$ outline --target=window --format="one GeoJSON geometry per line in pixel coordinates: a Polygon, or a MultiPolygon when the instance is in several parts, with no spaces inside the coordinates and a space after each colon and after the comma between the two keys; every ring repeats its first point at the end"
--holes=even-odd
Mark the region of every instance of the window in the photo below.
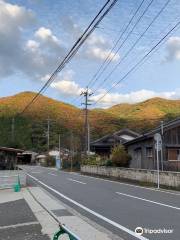
{"type": "Polygon", "coordinates": [[[168,149],[168,160],[171,161],[180,161],[180,149],[168,149]]]}
{"type": "Polygon", "coordinates": [[[177,137],[176,129],[173,129],[171,132],[171,143],[173,144],[177,144],[177,142],[176,135],[177,137]]]}
{"type": "Polygon", "coordinates": [[[178,127],[178,132],[177,130],[178,138],[178,144],[180,144],[180,127],[178,127]]]}
{"type": "Polygon", "coordinates": [[[151,148],[146,148],[146,157],[148,158],[152,158],[153,156],[153,149],[151,148]]]}

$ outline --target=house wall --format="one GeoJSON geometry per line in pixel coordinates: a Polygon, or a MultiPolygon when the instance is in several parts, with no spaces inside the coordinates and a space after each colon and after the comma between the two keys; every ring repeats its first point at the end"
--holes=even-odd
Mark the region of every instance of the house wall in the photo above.
{"type": "Polygon", "coordinates": [[[130,167],[133,168],[153,169],[155,168],[154,153],[153,139],[150,139],[146,140],[132,144],[127,147],[127,150],[131,157],[130,167]],[[148,148],[149,149],[152,148],[152,152],[153,154],[151,159],[149,156],[148,158],[146,153],[148,148]],[[140,151],[141,153],[141,158],[140,155],[140,151]],[[138,152],[138,157],[137,155],[138,152]]]}
{"type": "MultiPolygon", "coordinates": [[[[161,158],[161,154],[159,151],[159,168],[168,171],[180,171],[180,126],[177,126],[170,129],[164,131],[163,140],[163,158],[161,158]],[[161,159],[163,159],[163,163],[162,165],[161,159]]],[[[157,169],[156,155],[156,151],[154,147],[154,141],[153,136],[152,136],[147,139],[138,141],[126,146],[128,152],[131,156],[132,159],[130,165],[131,168],[153,169],[157,169]],[[153,155],[151,159],[147,155],[147,150],[148,148],[152,148],[152,151],[153,155]],[[137,158],[137,154],[138,149],[141,149],[141,158],[137,158]]]]}
{"type": "MultiPolygon", "coordinates": [[[[124,168],[106,167],[87,165],[83,165],[85,166],[81,166],[81,172],[86,174],[102,176],[110,178],[123,179],[130,179],[128,180],[143,182],[156,184],[157,182],[157,171],[155,170],[140,169],[124,168]]],[[[180,173],[178,172],[172,172],[168,171],[164,172],[160,171],[160,185],[166,186],[169,187],[180,188],[180,173]]]]}

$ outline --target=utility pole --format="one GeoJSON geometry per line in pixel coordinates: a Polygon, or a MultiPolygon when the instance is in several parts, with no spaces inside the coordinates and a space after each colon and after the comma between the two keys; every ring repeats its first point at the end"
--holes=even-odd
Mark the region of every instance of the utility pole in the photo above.
{"type": "Polygon", "coordinates": [[[59,143],[59,157],[62,157],[60,155],[61,147],[60,134],[59,135],[59,139],[58,137],[59,141],[58,140],[59,143]]]}
{"type": "Polygon", "coordinates": [[[164,122],[162,120],[161,122],[161,130],[162,142],[161,155],[161,169],[163,172],[164,167],[163,169],[163,140],[164,128],[164,124],[163,126],[164,122]]]}
{"type": "Polygon", "coordinates": [[[63,167],[63,163],[61,159],[61,135],[59,133],[59,139],[58,137],[59,141],[58,140],[59,144],[59,155],[60,165],[61,163],[60,167],[62,168],[63,167]]]}
{"type": "Polygon", "coordinates": [[[73,164],[74,150],[74,137],[72,131],[71,134],[71,155],[70,153],[71,159],[71,173],[73,169],[73,164]]]}
{"type": "Polygon", "coordinates": [[[87,141],[88,139],[87,146],[88,144],[87,151],[89,156],[90,150],[90,126],[88,121],[88,127],[87,125],[88,129],[88,137],[87,141]]]}
{"type": "Polygon", "coordinates": [[[14,139],[14,137],[15,133],[14,135],[15,125],[15,119],[13,116],[11,124],[11,140],[13,144],[14,142],[15,137],[14,139]]]}
{"type": "Polygon", "coordinates": [[[85,113],[85,121],[84,125],[85,141],[85,153],[89,155],[90,149],[90,129],[88,115],[88,106],[91,105],[90,102],[89,97],[94,93],[90,93],[88,88],[87,86],[86,90],[81,93],[81,96],[82,94],[85,98],[85,102],[81,104],[85,105],[85,109],[84,107],[85,113]]]}
{"type": "Polygon", "coordinates": [[[50,120],[48,116],[47,123],[47,150],[49,153],[49,141],[50,127],[50,120]]]}

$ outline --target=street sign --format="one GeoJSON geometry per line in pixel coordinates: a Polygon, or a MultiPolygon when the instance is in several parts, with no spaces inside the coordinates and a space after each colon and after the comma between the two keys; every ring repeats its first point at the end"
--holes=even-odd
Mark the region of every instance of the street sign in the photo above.
{"type": "Polygon", "coordinates": [[[154,140],[157,141],[162,141],[162,138],[160,134],[158,133],[157,132],[154,136],[154,140]]]}
{"type": "Polygon", "coordinates": [[[162,141],[158,142],[156,142],[155,145],[155,149],[159,151],[163,150],[162,149],[162,141]]]}
{"type": "Polygon", "coordinates": [[[157,132],[154,136],[154,140],[156,141],[155,145],[156,153],[157,167],[157,186],[159,190],[160,183],[159,168],[159,151],[163,150],[162,149],[162,138],[160,134],[158,133],[157,132]]]}
{"type": "Polygon", "coordinates": [[[155,149],[158,151],[161,151],[162,149],[162,138],[160,134],[158,133],[157,132],[154,136],[154,140],[156,141],[155,145],[155,149]]]}

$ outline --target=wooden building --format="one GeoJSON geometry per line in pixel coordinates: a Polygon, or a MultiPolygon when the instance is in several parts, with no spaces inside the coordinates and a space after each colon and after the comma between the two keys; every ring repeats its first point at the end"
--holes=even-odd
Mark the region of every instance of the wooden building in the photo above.
{"type": "Polygon", "coordinates": [[[12,148],[4,147],[0,147],[0,170],[10,170],[14,169],[15,165],[17,162],[17,157],[18,153],[21,153],[25,150],[12,148]]]}
{"type": "Polygon", "coordinates": [[[119,144],[123,144],[128,141],[132,140],[140,136],[139,134],[131,130],[127,129],[123,129],[121,130],[116,132],[112,134],[107,135],[101,138],[96,140],[96,141],[91,142],[90,146],[91,150],[92,151],[99,155],[104,156],[105,156],[109,157],[111,153],[112,148],[115,146],[119,144]]]}
{"type": "MultiPolygon", "coordinates": [[[[155,133],[161,133],[161,126],[150,131],[143,135],[125,143],[124,144],[128,152],[132,158],[130,165],[130,167],[134,168],[149,169],[157,169],[157,165],[155,145],[154,136],[155,133]]],[[[160,161],[159,160],[160,169],[165,170],[176,171],[180,171],[180,118],[167,123],[163,125],[162,146],[162,153],[159,153],[159,157],[160,161]]]]}

